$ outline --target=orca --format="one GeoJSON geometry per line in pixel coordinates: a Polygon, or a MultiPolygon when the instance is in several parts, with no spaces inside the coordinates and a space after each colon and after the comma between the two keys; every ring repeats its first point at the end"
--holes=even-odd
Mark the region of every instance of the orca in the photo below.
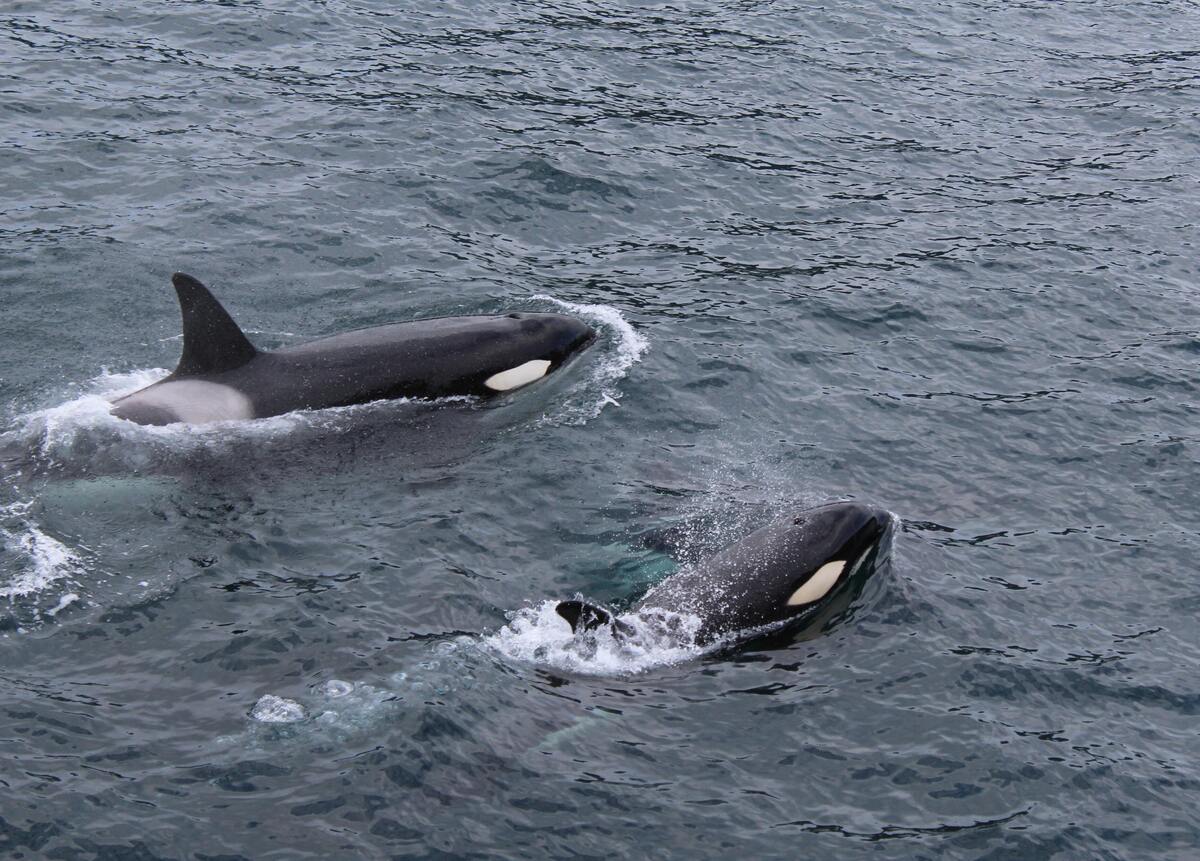
{"type": "Polygon", "coordinates": [[[489,397],[523,387],[554,371],[595,340],[597,334],[582,321],[562,314],[538,313],[428,318],[361,329],[273,351],[257,350],[204,284],[187,274],[175,273],[172,278],[182,312],[183,352],[176,369],[166,378],[114,401],[110,414],[145,426],[263,418],[301,409],[321,409],[387,399],[468,396],[489,397]]]}
{"type": "Polygon", "coordinates": [[[704,646],[720,640],[746,639],[768,631],[828,621],[830,608],[844,609],[887,552],[892,529],[892,514],[878,507],[852,502],[835,502],[792,513],[761,528],[703,561],[687,566],[647,591],[625,620],[607,608],[581,600],[562,601],[554,609],[577,633],[606,628],[618,639],[627,639],[636,632],[628,617],[635,613],[643,619],[662,611],[694,617],[700,621],[694,635],[695,644],[704,646]]]}

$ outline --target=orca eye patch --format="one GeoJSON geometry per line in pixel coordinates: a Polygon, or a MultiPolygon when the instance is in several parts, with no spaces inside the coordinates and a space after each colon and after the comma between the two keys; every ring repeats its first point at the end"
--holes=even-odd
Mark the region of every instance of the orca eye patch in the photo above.
{"type": "Polygon", "coordinates": [[[548,360],[531,360],[515,367],[490,376],[483,384],[492,390],[500,392],[507,391],[526,385],[546,375],[552,363],[548,360]]]}
{"type": "Polygon", "coordinates": [[[821,599],[831,590],[847,567],[847,560],[834,560],[824,564],[790,596],[785,605],[791,607],[809,604],[821,599]]]}

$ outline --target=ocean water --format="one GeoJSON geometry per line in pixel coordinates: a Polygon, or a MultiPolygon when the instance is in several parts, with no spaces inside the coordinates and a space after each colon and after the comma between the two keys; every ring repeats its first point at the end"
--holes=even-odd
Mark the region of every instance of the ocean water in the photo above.
{"type": "Polygon", "coordinates": [[[1200,528],[1196,423],[1200,410],[1200,8],[1190,2],[541,3],[8,1],[0,23],[0,856],[31,859],[499,858],[1192,859],[1200,856],[1200,528]],[[108,417],[107,399],[160,377],[179,357],[179,320],[168,278],[177,269],[207,281],[258,344],[270,348],[367,325],[432,315],[568,308],[595,324],[601,340],[563,373],[495,402],[388,403],[193,428],[139,428],[108,417]],[[580,649],[549,608],[574,594],[621,606],[682,564],[651,539],[668,530],[684,559],[705,555],[794,507],[835,499],[870,500],[897,516],[890,561],[827,631],[706,652],[683,643],[580,649]]]}

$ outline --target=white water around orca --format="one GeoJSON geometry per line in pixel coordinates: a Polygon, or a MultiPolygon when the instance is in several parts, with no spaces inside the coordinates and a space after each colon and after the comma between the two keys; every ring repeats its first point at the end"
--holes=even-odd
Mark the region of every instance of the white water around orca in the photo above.
{"type": "Polygon", "coordinates": [[[16,2],[0,10],[1,312],[0,317],[0,855],[28,858],[503,857],[1192,858],[1197,854],[1197,641],[1196,256],[1200,12],[1185,1],[1040,3],[628,5],[329,2],[16,2]],[[258,345],[270,349],[361,327],[428,316],[567,309],[598,326],[602,339],[563,371],[493,402],[384,403],[215,426],[144,428],[110,418],[107,399],[157,378],[179,358],[179,316],[168,278],[179,269],[208,282],[258,345]],[[686,621],[640,641],[571,636],[552,606],[578,595],[625,612],[649,587],[788,511],[836,498],[872,502],[898,515],[890,559],[828,628],[704,649],[689,642],[686,621]]]}

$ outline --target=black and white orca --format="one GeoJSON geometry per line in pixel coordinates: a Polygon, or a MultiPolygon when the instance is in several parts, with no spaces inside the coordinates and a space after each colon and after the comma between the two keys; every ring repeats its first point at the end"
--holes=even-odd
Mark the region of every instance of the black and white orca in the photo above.
{"type": "MultiPolygon", "coordinates": [[[[851,502],[838,502],[803,510],[777,520],[701,562],[687,566],[649,590],[630,610],[643,617],[657,609],[698,618],[695,642],[700,646],[741,634],[752,636],[763,631],[802,625],[827,616],[825,612],[832,604],[849,603],[848,598],[873,572],[888,549],[893,516],[882,508],[851,502]]],[[[619,639],[635,633],[633,626],[606,608],[580,600],[561,601],[555,609],[577,633],[607,626],[619,639]]]]}
{"type": "Polygon", "coordinates": [[[595,331],[578,319],[558,314],[539,313],[431,318],[361,329],[274,351],[258,351],[208,289],[195,278],[178,272],[171,277],[180,303],[183,327],[183,351],[177,369],[164,379],[115,401],[111,414],[146,426],[262,418],[301,409],[321,409],[395,398],[433,398],[468,395],[487,397],[528,385],[555,370],[596,339],[595,331]]]}

